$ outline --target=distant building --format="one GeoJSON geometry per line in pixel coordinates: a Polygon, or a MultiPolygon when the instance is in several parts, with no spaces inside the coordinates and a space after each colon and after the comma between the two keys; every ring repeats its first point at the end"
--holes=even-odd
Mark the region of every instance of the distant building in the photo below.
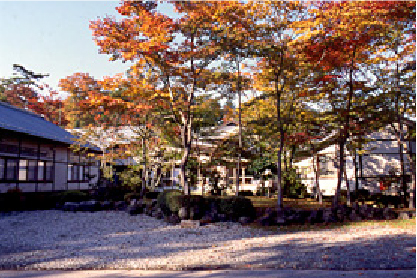
{"type": "MultiPolygon", "coordinates": [[[[70,147],[75,141],[75,136],[56,125],[31,112],[0,102],[0,194],[12,190],[17,189],[23,192],[40,192],[74,190],[84,190],[89,189],[91,185],[97,183],[100,173],[100,163],[87,155],[73,152],[70,147]]],[[[99,152],[98,148],[89,148],[87,152],[99,152]]]]}
{"type": "MultiPolygon", "coordinates": [[[[401,179],[404,178],[407,183],[411,183],[411,166],[407,158],[408,155],[404,149],[400,148],[391,126],[387,126],[385,129],[379,132],[375,132],[362,136],[366,141],[361,152],[357,151],[345,151],[346,167],[346,173],[347,179],[343,178],[342,183],[342,190],[347,188],[346,180],[351,191],[354,191],[357,186],[360,189],[366,189],[373,193],[377,193],[384,192],[388,194],[397,194],[401,192],[401,179]],[[401,154],[404,160],[405,175],[401,177],[401,154]]],[[[337,186],[338,164],[338,145],[332,145],[319,151],[313,156],[305,158],[294,164],[297,166],[303,182],[307,187],[309,192],[314,192],[316,179],[318,177],[320,190],[323,195],[334,195],[337,186]]],[[[415,138],[406,142],[408,150],[415,156],[416,152],[416,143],[415,138]]],[[[415,126],[415,122],[409,120],[409,124],[415,126]]]]}

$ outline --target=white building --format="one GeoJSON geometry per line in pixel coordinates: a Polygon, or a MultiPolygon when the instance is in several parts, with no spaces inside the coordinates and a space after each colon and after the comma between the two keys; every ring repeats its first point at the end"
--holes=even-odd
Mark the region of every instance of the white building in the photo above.
{"type": "MultiPolygon", "coordinates": [[[[356,186],[360,189],[366,189],[373,193],[384,191],[390,194],[399,192],[401,181],[401,151],[404,159],[405,178],[408,183],[410,183],[411,169],[406,149],[401,148],[391,126],[387,126],[384,130],[366,135],[364,138],[366,141],[361,151],[345,151],[346,162],[346,175],[348,184],[351,191],[355,190],[356,186]]],[[[323,195],[334,195],[337,185],[338,163],[338,145],[332,145],[318,152],[312,157],[306,158],[294,164],[298,167],[303,182],[307,187],[309,192],[314,192],[316,177],[318,177],[319,186],[323,195]]],[[[415,139],[406,142],[407,149],[415,155],[416,151],[416,144],[415,139]]],[[[346,180],[344,176],[342,183],[342,189],[346,189],[346,180]]]]}

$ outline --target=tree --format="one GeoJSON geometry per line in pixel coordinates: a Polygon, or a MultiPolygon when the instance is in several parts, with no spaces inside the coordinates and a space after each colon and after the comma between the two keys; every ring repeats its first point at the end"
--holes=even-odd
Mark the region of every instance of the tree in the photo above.
{"type": "Polygon", "coordinates": [[[0,79],[0,101],[3,101],[20,108],[29,110],[60,126],[65,126],[67,122],[65,115],[61,110],[63,106],[62,100],[57,96],[57,92],[51,90],[47,84],[40,82],[41,79],[47,77],[49,74],[36,74],[30,70],[26,69],[23,65],[14,64],[13,69],[20,74],[10,78],[4,78],[0,79]],[[47,92],[40,93],[45,90],[47,90],[47,92]]]}
{"type": "MultiPolygon", "coordinates": [[[[161,100],[160,106],[164,108],[160,111],[168,121],[177,125],[180,130],[183,153],[181,160],[181,183],[186,193],[189,193],[185,173],[191,149],[193,121],[193,111],[195,103],[195,96],[209,84],[216,84],[215,75],[209,67],[218,56],[218,52],[211,46],[212,22],[211,15],[213,9],[202,2],[172,2],[178,12],[185,15],[177,20],[156,12],[157,2],[125,1],[116,9],[125,18],[119,21],[111,18],[100,19],[91,22],[90,27],[93,31],[93,37],[100,48],[100,52],[112,55],[112,60],[117,59],[133,62],[132,71],[147,78],[152,78],[155,90],[154,94],[161,100]]],[[[137,84],[138,80],[130,79],[131,84],[137,84]]],[[[140,92],[131,92],[140,95],[140,92]]]]}
{"type": "Polygon", "coordinates": [[[327,79],[325,93],[330,101],[334,123],[338,128],[339,163],[337,187],[333,205],[337,205],[339,201],[340,191],[345,164],[345,148],[352,125],[353,108],[358,100],[366,100],[366,95],[376,90],[370,86],[365,73],[368,65],[372,64],[372,56],[381,44],[380,36],[386,34],[387,24],[379,20],[375,14],[380,8],[378,2],[313,2],[311,9],[311,17],[294,24],[298,37],[294,45],[300,49],[300,54],[308,60],[316,64],[325,74],[322,78],[327,79]]]}

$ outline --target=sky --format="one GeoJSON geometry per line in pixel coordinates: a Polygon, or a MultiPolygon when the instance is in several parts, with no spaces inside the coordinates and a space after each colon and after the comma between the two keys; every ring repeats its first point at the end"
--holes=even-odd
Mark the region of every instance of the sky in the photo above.
{"type": "MultiPolygon", "coordinates": [[[[0,1],[0,78],[6,78],[14,76],[13,64],[19,64],[36,73],[49,74],[43,81],[59,92],[58,81],[77,72],[88,73],[96,79],[100,79],[105,76],[112,76],[118,73],[125,72],[129,66],[128,62],[124,64],[119,61],[109,61],[110,56],[98,53],[98,49],[92,38],[92,33],[89,27],[89,22],[100,17],[119,15],[115,9],[121,1],[0,1]]],[[[160,8],[160,12],[173,16],[174,12],[171,6],[165,4],[160,8]]]]}

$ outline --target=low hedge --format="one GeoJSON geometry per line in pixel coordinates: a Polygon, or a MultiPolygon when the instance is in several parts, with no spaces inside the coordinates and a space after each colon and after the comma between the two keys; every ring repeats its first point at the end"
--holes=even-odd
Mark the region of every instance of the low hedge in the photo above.
{"type": "Polygon", "coordinates": [[[128,203],[129,204],[131,200],[135,199],[138,200],[141,198],[141,194],[139,193],[133,192],[131,192],[124,195],[124,201],[128,203]]]}
{"type": "Polygon", "coordinates": [[[151,192],[146,192],[145,194],[145,198],[150,199],[157,199],[160,193],[161,192],[155,192],[149,191],[151,192]]]}
{"type": "Polygon", "coordinates": [[[71,191],[66,191],[58,193],[54,196],[58,202],[62,204],[66,202],[79,202],[86,201],[90,199],[90,197],[88,193],[77,190],[69,190],[71,191]]]}
{"type": "Polygon", "coordinates": [[[237,221],[241,217],[245,216],[246,217],[255,218],[256,214],[256,211],[250,199],[246,198],[242,196],[227,196],[219,199],[219,207],[220,213],[223,213],[227,215],[230,220],[237,221]]]}
{"type": "Polygon", "coordinates": [[[162,210],[165,214],[168,214],[177,213],[181,206],[179,199],[180,198],[176,198],[176,196],[181,196],[183,195],[182,191],[173,189],[174,190],[166,190],[159,194],[157,200],[157,204],[162,210]]]}

